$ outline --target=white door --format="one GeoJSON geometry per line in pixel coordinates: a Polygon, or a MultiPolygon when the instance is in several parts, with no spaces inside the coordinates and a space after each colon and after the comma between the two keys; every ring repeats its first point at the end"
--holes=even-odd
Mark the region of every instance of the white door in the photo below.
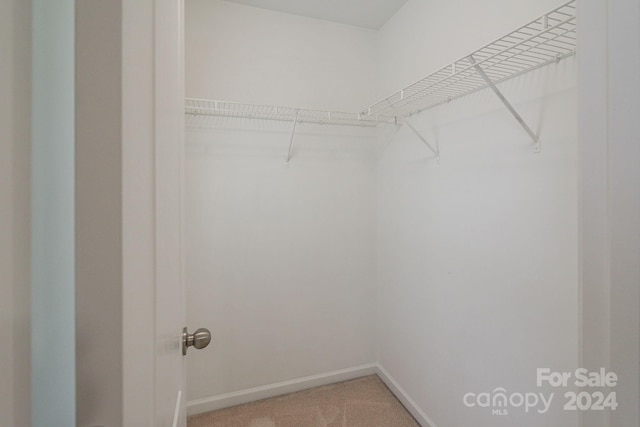
{"type": "Polygon", "coordinates": [[[183,18],[184,0],[155,0],[155,130],[156,240],[156,306],[155,417],[157,426],[186,426],[185,395],[185,363],[182,348],[182,330],[185,325],[185,304],[182,265],[182,174],[184,135],[183,18]]]}

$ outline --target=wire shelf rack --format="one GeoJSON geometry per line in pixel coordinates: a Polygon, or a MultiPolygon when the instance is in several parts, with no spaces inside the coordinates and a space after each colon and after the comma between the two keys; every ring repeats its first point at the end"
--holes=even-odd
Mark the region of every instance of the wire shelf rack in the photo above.
{"type": "Polygon", "coordinates": [[[195,116],[215,116],[293,122],[292,143],[297,123],[346,126],[375,127],[380,124],[407,124],[437,157],[440,153],[405,119],[411,116],[455,99],[490,87],[509,111],[531,137],[539,152],[539,138],[495,85],[507,80],[575,54],[577,45],[576,8],[577,0],[571,0],[503,37],[444,67],[411,85],[389,96],[358,113],[319,110],[190,98],[186,98],[186,113],[195,116]]]}
{"type": "Polygon", "coordinates": [[[186,113],[197,116],[202,115],[252,119],[273,120],[302,123],[310,123],[324,125],[358,126],[365,127],[374,127],[381,123],[397,124],[396,117],[378,115],[306,109],[268,105],[258,105],[233,102],[201,99],[186,98],[186,113]]]}
{"type": "Polygon", "coordinates": [[[481,68],[491,81],[496,84],[575,54],[576,48],[576,0],[567,3],[521,27],[507,35],[444,67],[424,78],[363,110],[362,114],[375,116],[384,115],[402,118],[410,116],[458,98],[489,87],[486,78],[482,76],[477,67],[481,68]]]}

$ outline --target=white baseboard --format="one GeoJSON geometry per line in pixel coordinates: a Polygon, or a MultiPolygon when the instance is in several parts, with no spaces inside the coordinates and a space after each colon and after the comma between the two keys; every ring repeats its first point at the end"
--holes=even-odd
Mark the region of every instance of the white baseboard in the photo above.
{"type": "Polygon", "coordinates": [[[376,364],[376,372],[380,378],[396,397],[405,407],[418,422],[423,427],[437,427],[436,425],[416,403],[395,380],[380,364],[376,364]]]}
{"type": "Polygon", "coordinates": [[[216,410],[299,391],[370,375],[377,374],[385,384],[418,422],[423,427],[438,427],[382,366],[376,363],[364,365],[286,381],[215,396],[187,402],[187,415],[193,415],[216,410]]]}
{"type": "Polygon", "coordinates": [[[379,373],[379,366],[375,363],[354,367],[325,373],[262,386],[187,402],[187,415],[193,415],[229,407],[241,404],[278,396],[307,389],[375,374],[379,373]]]}

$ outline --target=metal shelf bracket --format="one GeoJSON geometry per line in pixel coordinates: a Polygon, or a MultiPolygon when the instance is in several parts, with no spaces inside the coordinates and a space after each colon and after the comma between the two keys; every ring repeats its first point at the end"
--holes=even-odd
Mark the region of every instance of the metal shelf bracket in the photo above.
{"type": "Polygon", "coordinates": [[[476,61],[472,54],[468,58],[469,62],[472,64],[476,71],[497,96],[511,114],[532,139],[535,145],[535,151],[540,152],[540,145],[539,136],[535,134],[522,117],[497,87],[495,83],[490,79],[481,66],[476,63],[476,61]]]}
{"type": "Polygon", "coordinates": [[[290,161],[293,147],[295,138],[295,134],[298,121],[299,114],[298,110],[295,117],[291,135],[290,142],[287,155],[286,164],[288,166],[290,161]]]}
{"type": "Polygon", "coordinates": [[[429,149],[431,151],[435,154],[438,161],[439,163],[440,158],[439,149],[436,144],[436,146],[435,150],[432,146],[420,133],[409,121],[405,119],[403,123],[407,125],[415,134],[429,149]]]}

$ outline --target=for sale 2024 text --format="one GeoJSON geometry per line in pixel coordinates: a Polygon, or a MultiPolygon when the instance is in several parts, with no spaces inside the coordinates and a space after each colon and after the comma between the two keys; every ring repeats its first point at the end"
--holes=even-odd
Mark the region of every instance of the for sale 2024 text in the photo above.
{"type": "MultiPolygon", "coordinates": [[[[582,368],[569,372],[557,372],[547,368],[537,368],[536,387],[544,387],[561,388],[576,387],[581,391],[568,391],[564,393],[564,410],[571,411],[591,411],[616,410],[618,406],[614,389],[618,383],[618,376],[613,372],[608,372],[603,367],[598,371],[592,371],[582,368]]],[[[490,392],[478,393],[466,393],[463,398],[464,405],[470,408],[476,407],[489,409],[493,415],[503,416],[508,415],[510,410],[517,409],[524,410],[525,413],[534,412],[545,414],[549,411],[557,393],[528,392],[524,393],[508,393],[505,388],[499,387],[490,392]]]]}
{"type": "MultiPolygon", "coordinates": [[[[605,368],[602,368],[598,371],[590,371],[584,368],[579,368],[572,372],[554,372],[547,368],[538,368],[537,373],[537,386],[541,387],[547,384],[553,387],[567,387],[571,384],[580,388],[615,388],[618,383],[618,376],[613,372],[607,372],[605,368]]],[[[593,391],[595,392],[583,391],[578,392],[570,391],[563,394],[567,400],[564,406],[564,410],[574,411],[578,410],[585,411],[591,410],[598,411],[602,411],[608,409],[615,411],[618,405],[616,397],[616,392],[612,391],[607,394],[601,391],[593,391]]]]}

